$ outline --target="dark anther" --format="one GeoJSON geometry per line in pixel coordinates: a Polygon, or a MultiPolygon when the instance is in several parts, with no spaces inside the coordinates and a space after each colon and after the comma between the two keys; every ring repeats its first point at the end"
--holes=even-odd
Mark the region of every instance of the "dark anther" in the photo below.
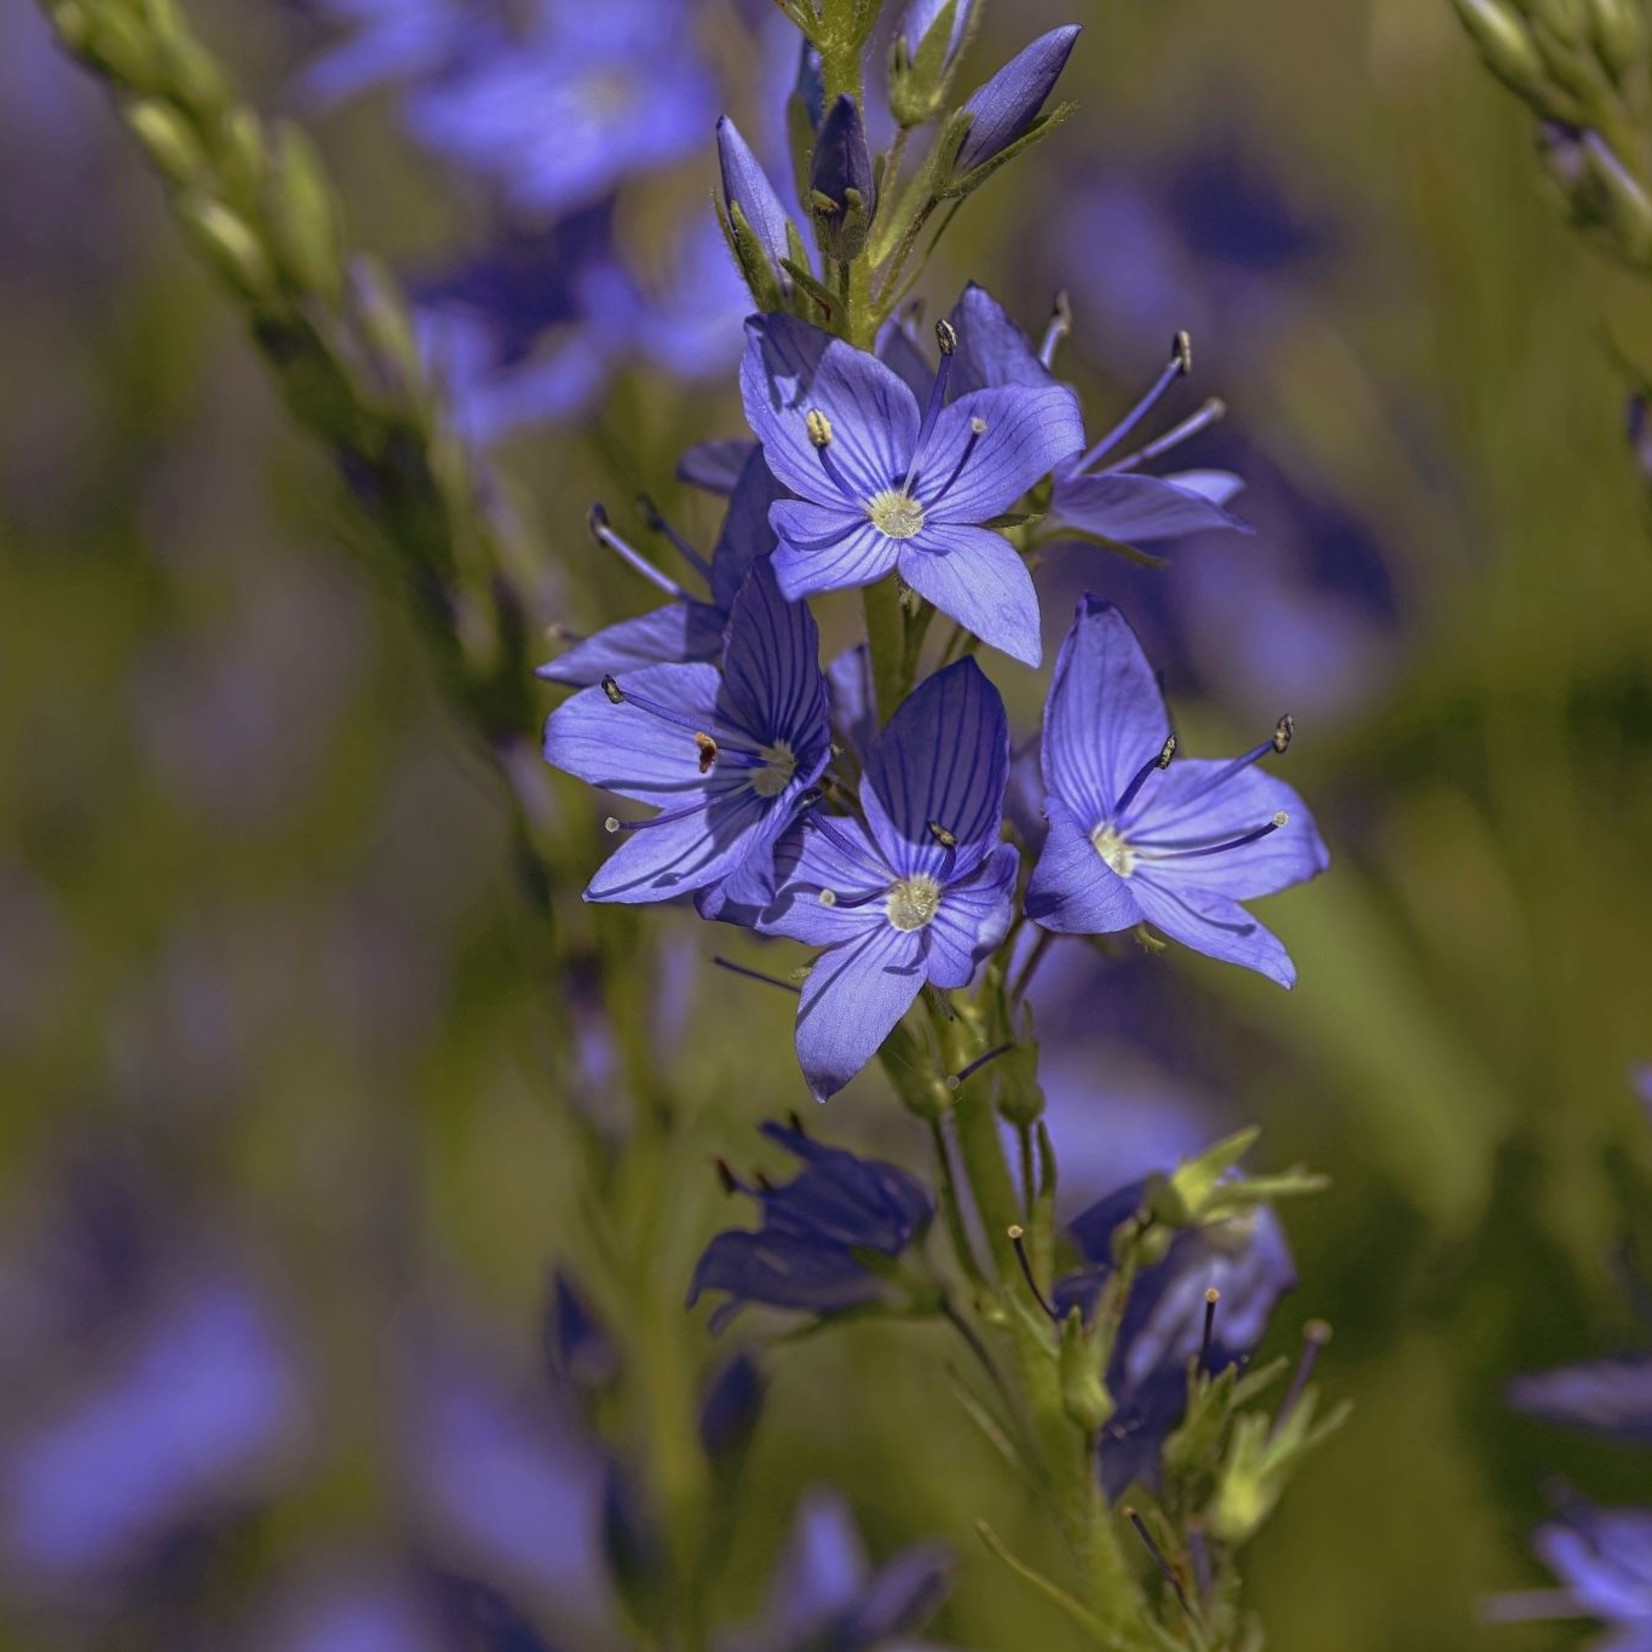
{"type": "Polygon", "coordinates": [[[600,542],[604,532],[609,526],[609,518],[605,508],[601,503],[592,503],[587,514],[587,525],[594,538],[600,542]]]}
{"type": "Polygon", "coordinates": [[[957,346],[957,335],[950,322],[943,318],[935,323],[935,333],[937,344],[942,355],[949,356],[953,354],[957,346]]]}
{"type": "Polygon", "coordinates": [[[1294,718],[1288,713],[1281,716],[1276,724],[1272,740],[1275,753],[1283,754],[1288,748],[1294,735],[1294,718]]]}
{"type": "Polygon", "coordinates": [[[611,675],[605,675],[601,680],[601,686],[605,695],[610,702],[617,706],[625,703],[625,698],[616,679],[611,675]]]}
{"type": "Polygon", "coordinates": [[[1184,376],[1190,374],[1192,367],[1192,347],[1190,334],[1185,330],[1178,330],[1173,339],[1172,354],[1180,372],[1184,376]]]}
{"type": "Polygon", "coordinates": [[[699,772],[703,775],[708,773],[716,763],[719,754],[717,742],[710,734],[703,732],[696,732],[693,737],[699,752],[699,772]]]}
{"type": "Polygon", "coordinates": [[[724,1192],[731,1195],[739,1190],[739,1183],[728,1163],[721,1156],[714,1161],[717,1175],[724,1192]]]}
{"type": "Polygon", "coordinates": [[[1167,737],[1157,760],[1157,767],[1161,770],[1167,769],[1174,757],[1179,745],[1179,740],[1177,735],[1173,730],[1167,737]]]}
{"type": "Polygon", "coordinates": [[[928,825],[929,832],[942,847],[950,849],[957,847],[958,840],[956,834],[937,821],[931,821],[928,825]]]}

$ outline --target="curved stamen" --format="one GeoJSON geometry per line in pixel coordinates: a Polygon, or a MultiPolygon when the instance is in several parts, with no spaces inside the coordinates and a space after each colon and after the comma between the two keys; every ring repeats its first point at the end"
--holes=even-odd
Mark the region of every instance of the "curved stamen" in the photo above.
{"type": "Polygon", "coordinates": [[[1175,335],[1170,359],[1150,388],[1121,421],[1088,450],[1079,462],[1078,470],[1086,470],[1113,449],[1133,431],[1158,402],[1176,379],[1187,374],[1191,367],[1191,348],[1189,335],[1183,330],[1175,335]]]}
{"type": "Polygon", "coordinates": [[[1270,738],[1218,768],[1193,790],[1177,799],[1176,806],[1178,811],[1205,796],[1266,756],[1281,755],[1288,749],[1294,734],[1294,718],[1288,713],[1280,717],[1270,738]]]}
{"type": "Polygon", "coordinates": [[[1236,837],[1216,842],[1169,842],[1135,839],[1129,844],[1138,859],[1158,861],[1174,859],[1198,858],[1227,852],[1250,845],[1278,831],[1289,823],[1289,816],[1281,810],[1266,823],[1236,837]]]}
{"type": "Polygon", "coordinates": [[[667,594],[679,600],[690,600],[689,595],[683,588],[645,558],[612,530],[605,508],[599,503],[594,503],[588,512],[587,523],[590,531],[598,543],[616,554],[634,570],[667,594]]]}
{"type": "Polygon", "coordinates": [[[1161,772],[1169,767],[1178,747],[1178,736],[1171,730],[1160,749],[1141,766],[1120,797],[1113,812],[1116,817],[1120,817],[1133,801],[1151,774],[1161,772]]]}
{"type": "Polygon", "coordinates": [[[640,695],[623,686],[610,674],[603,677],[600,685],[606,697],[616,706],[629,705],[649,716],[688,733],[704,755],[708,740],[713,748],[713,759],[755,758],[760,755],[752,742],[722,726],[715,726],[715,732],[662,702],[640,695]]]}
{"type": "Polygon", "coordinates": [[[1172,449],[1223,417],[1226,411],[1225,402],[1213,397],[1208,400],[1191,416],[1145,446],[1108,467],[1112,472],[1127,471],[1172,449]]]}
{"type": "Polygon", "coordinates": [[[1055,297],[1051,315],[1038,350],[1038,360],[1047,371],[1051,369],[1059,346],[1072,331],[1073,315],[1068,295],[1065,290],[1059,290],[1055,297]]]}
{"type": "Polygon", "coordinates": [[[845,499],[858,506],[864,503],[831,458],[828,450],[835,438],[830,421],[821,409],[813,408],[806,414],[806,429],[810,441],[817,451],[824,473],[845,499]]]}
{"type": "Polygon", "coordinates": [[[712,571],[709,563],[662,514],[649,494],[642,492],[637,495],[636,504],[647,528],[665,538],[673,547],[709,585],[712,579],[712,571]]]}
{"type": "Polygon", "coordinates": [[[945,482],[928,497],[930,505],[937,502],[953,487],[967,465],[981,436],[985,434],[988,427],[984,418],[973,417],[970,422],[970,435],[956,466],[945,482]]]}
{"type": "Polygon", "coordinates": [[[663,811],[657,815],[639,820],[623,820],[615,816],[608,816],[604,822],[604,829],[611,834],[631,833],[674,823],[706,811],[723,795],[723,791],[708,791],[707,795],[680,809],[663,811]]]}
{"type": "Polygon", "coordinates": [[[900,489],[901,493],[909,493],[921,457],[945,402],[957,343],[956,332],[947,320],[943,319],[936,323],[935,334],[940,354],[940,359],[930,395],[913,448],[911,463],[900,489]]]}

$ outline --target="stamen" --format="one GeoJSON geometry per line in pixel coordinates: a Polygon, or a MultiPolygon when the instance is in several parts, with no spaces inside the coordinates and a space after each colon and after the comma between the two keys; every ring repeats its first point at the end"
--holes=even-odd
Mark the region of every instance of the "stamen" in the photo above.
{"type": "Polygon", "coordinates": [[[721,1186],[726,1195],[731,1195],[738,1191],[748,1191],[739,1180],[724,1157],[718,1156],[713,1162],[721,1186]]]}
{"type": "Polygon", "coordinates": [[[1276,724],[1272,742],[1273,748],[1276,754],[1282,754],[1287,751],[1294,735],[1294,718],[1288,713],[1281,716],[1276,724]]]}
{"type": "Polygon", "coordinates": [[[1271,755],[1282,755],[1290,746],[1294,733],[1294,719],[1288,712],[1279,719],[1271,736],[1219,768],[1194,790],[1179,800],[1184,807],[1211,792],[1264,757],[1271,755]]]}
{"type": "Polygon", "coordinates": [[[662,514],[650,496],[645,491],[636,495],[636,505],[648,529],[663,536],[709,585],[712,577],[711,565],[662,514]]]}
{"type": "Polygon", "coordinates": [[[1226,411],[1225,403],[1218,398],[1210,398],[1192,415],[1162,435],[1135,452],[1109,466],[1112,471],[1125,471],[1154,458],[1175,447],[1222,418],[1226,411]]]}
{"type": "Polygon", "coordinates": [[[822,888],[819,892],[817,898],[819,904],[828,908],[836,907],[838,897],[834,891],[828,888],[822,888]]]}
{"type": "Polygon", "coordinates": [[[1206,1367],[1212,1342],[1217,1308],[1221,1295],[1219,1289],[1212,1287],[1205,1291],[1205,1310],[1199,1362],[1201,1370],[1206,1367]]]}
{"type": "Polygon", "coordinates": [[[822,410],[815,408],[808,411],[806,418],[806,428],[809,438],[813,445],[820,449],[826,449],[833,439],[833,431],[829,420],[822,410]]]}
{"type": "Polygon", "coordinates": [[[1147,1549],[1155,1564],[1176,1595],[1183,1610],[1190,1618],[1193,1614],[1191,1605],[1179,1578],[1151,1534],[1138,1510],[1128,1505],[1123,1511],[1147,1549]]]}
{"type": "MultiPolygon", "coordinates": [[[[666,704],[622,688],[611,674],[601,678],[601,686],[606,697],[614,706],[629,705],[646,714],[688,733],[701,751],[702,774],[710,767],[705,762],[705,742],[711,741],[714,761],[718,755],[729,755],[710,734],[697,723],[666,704]]],[[[757,757],[756,749],[737,737],[730,737],[725,733],[724,740],[733,752],[749,760],[757,757]]]]}
{"type": "Polygon", "coordinates": [[[1012,1051],[1016,1046],[1012,1043],[1005,1043],[976,1058],[957,1073],[946,1078],[945,1086],[949,1091],[956,1092],[978,1071],[994,1060],[1012,1051]]]}
{"type": "Polygon", "coordinates": [[[601,680],[601,686],[606,696],[612,704],[618,706],[626,703],[626,699],[615,678],[611,675],[605,675],[601,680]]]}
{"type": "Polygon", "coordinates": [[[957,341],[956,331],[944,317],[935,324],[935,333],[940,360],[929,398],[914,445],[909,469],[900,489],[901,493],[909,493],[921,457],[945,403],[957,341]]]}
{"type": "Polygon", "coordinates": [[[1125,439],[1160,400],[1173,382],[1191,370],[1191,343],[1189,335],[1183,330],[1174,335],[1171,358],[1147,392],[1123,418],[1083,456],[1079,463],[1079,470],[1087,470],[1125,439]]]}
{"type": "Polygon", "coordinates": [[[958,840],[956,834],[937,821],[928,822],[928,831],[942,847],[949,849],[957,848],[958,840]]]}
{"type": "Polygon", "coordinates": [[[1288,825],[1290,816],[1281,810],[1264,824],[1236,837],[1216,842],[1198,843],[1133,840],[1131,846],[1139,858],[1153,860],[1196,858],[1222,853],[1247,846],[1288,825]]]}
{"type": "Polygon", "coordinates": [[[1322,1320],[1311,1320],[1303,1328],[1303,1349],[1288,1390],[1275,1417],[1270,1433],[1270,1438],[1276,1437],[1298,1404],[1309,1381],[1321,1350],[1331,1339],[1331,1327],[1322,1320]]]}
{"type": "Polygon", "coordinates": [[[1059,346],[1072,331],[1073,315],[1069,298],[1066,290],[1059,290],[1055,296],[1052,313],[1039,347],[1038,356],[1041,365],[1047,370],[1051,369],[1059,346]]]}
{"type": "Polygon", "coordinates": [[[800,995],[802,989],[797,985],[737,963],[720,955],[716,955],[711,960],[714,965],[730,973],[752,980],[764,983],[795,995],[800,995]]]}
{"type": "Polygon", "coordinates": [[[985,433],[988,427],[986,421],[979,417],[972,417],[970,424],[971,433],[957,464],[945,483],[930,496],[934,499],[939,499],[951,489],[965,469],[981,436],[985,433]]]}
{"type": "Polygon", "coordinates": [[[1171,730],[1158,752],[1144,763],[1129,783],[1115,806],[1114,813],[1115,818],[1121,817],[1151,774],[1167,769],[1174,757],[1179,743],[1177,734],[1171,730]]]}
{"type": "Polygon", "coordinates": [[[694,741],[700,752],[699,763],[699,771],[703,776],[713,768],[719,756],[718,744],[712,736],[702,731],[694,733],[694,741]]]}
{"type": "Polygon", "coordinates": [[[1026,1247],[1024,1228],[1019,1224],[1011,1224],[1006,1231],[1013,1247],[1027,1286],[1040,1307],[1052,1321],[1059,1324],[1059,1317],[1036,1281],[1026,1247]]]}
{"type": "Polygon", "coordinates": [[[828,416],[819,408],[813,408],[806,415],[806,427],[809,439],[818,452],[823,469],[832,483],[845,498],[857,504],[862,503],[828,454],[835,437],[828,416]]]}
{"type": "Polygon", "coordinates": [[[612,551],[643,577],[669,595],[680,600],[688,600],[688,593],[639,553],[611,529],[605,508],[599,503],[593,503],[588,512],[587,521],[590,532],[599,544],[612,551]]]}
{"type": "Polygon", "coordinates": [[[680,809],[664,811],[654,816],[637,820],[622,820],[614,816],[606,817],[604,824],[605,830],[611,834],[639,832],[684,820],[707,810],[716,799],[717,793],[710,792],[693,803],[680,809]]]}

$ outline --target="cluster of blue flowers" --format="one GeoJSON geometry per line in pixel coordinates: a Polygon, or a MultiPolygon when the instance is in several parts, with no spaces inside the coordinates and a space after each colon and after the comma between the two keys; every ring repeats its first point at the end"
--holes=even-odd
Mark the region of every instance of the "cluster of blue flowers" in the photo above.
{"type": "MultiPolygon", "coordinates": [[[[590,684],[549,718],[544,751],[552,764],[657,813],[608,823],[625,841],[591,882],[588,899],[649,903],[691,894],[702,914],[823,949],[802,990],[797,1051],[812,1094],[825,1100],[867,1064],[924,987],[965,989],[1023,919],[1055,934],[1102,935],[1148,924],[1191,947],[1290,984],[1295,975],[1283,945],[1239,904],[1314,876],[1328,853],[1300,797],[1257,764],[1289,746],[1291,719],[1235,760],[1183,759],[1153,671],[1123,616],[1103,598],[1085,597],[1059,650],[1042,728],[1043,830],[1035,865],[1004,835],[1012,734],[1000,694],[970,654],[936,670],[872,733],[844,702],[848,665],[822,671],[810,597],[891,577],[973,637],[1030,666],[1042,659],[1041,616],[1027,556],[995,525],[1043,489],[1060,520],[1118,534],[1223,510],[1213,497],[1237,483],[1093,471],[1076,397],[1052,379],[1018,328],[975,287],[936,330],[942,354],[921,401],[908,381],[918,360],[909,339],[883,359],[786,313],[753,317],[740,377],[756,452],[722,452],[723,467],[740,466],[703,601],[672,585],[667,607],[588,638],[545,669],[552,679],[590,684]]],[[[638,559],[600,523],[599,536],[638,559]]]]}

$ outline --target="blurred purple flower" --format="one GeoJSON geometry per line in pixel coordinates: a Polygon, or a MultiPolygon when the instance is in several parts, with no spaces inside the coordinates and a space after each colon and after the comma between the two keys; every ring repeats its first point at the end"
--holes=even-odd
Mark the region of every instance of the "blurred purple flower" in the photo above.
{"type": "Polygon", "coordinates": [[[730,1185],[759,1202],[763,1223],[758,1231],[730,1229],[715,1235],[696,1266],[689,1297],[691,1307],[706,1290],[728,1293],[710,1320],[714,1331],[722,1329],[747,1305],[762,1305],[828,1315],[878,1302],[887,1296],[886,1280],[866,1265],[860,1252],[896,1258],[921,1239],[934,1212],[929,1196],[916,1179],[896,1166],[812,1141],[800,1131],[768,1122],[761,1132],[801,1160],[803,1168],[791,1182],[777,1187],[761,1177],[754,1186],[729,1177],[730,1185]]]}
{"type": "MultiPolygon", "coordinates": [[[[1098,1460],[1107,1495],[1115,1498],[1133,1481],[1156,1486],[1159,1451],[1186,1411],[1189,1363],[1203,1355],[1203,1368],[1211,1374],[1249,1359],[1262,1339],[1279,1298],[1296,1284],[1295,1268],[1279,1222],[1271,1210],[1261,1206],[1252,1214],[1178,1232],[1162,1260],[1140,1270],[1130,1292],[1106,1379],[1118,1408],[1102,1432],[1098,1460]],[[1221,1292],[1210,1341],[1204,1344],[1208,1289],[1221,1292]]],[[[1141,1208],[1146,1182],[1137,1181],[1116,1191],[1072,1220],[1069,1230],[1088,1267],[1056,1283],[1055,1302],[1063,1315],[1076,1305],[1089,1314],[1113,1268],[1113,1239],[1117,1229],[1141,1208]]]]}
{"type": "Polygon", "coordinates": [[[1571,1425],[1627,1441],[1652,1444],[1652,1356],[1638,1356],[1571,1366],[1514,1379],[1509,1388],[1509,1402],[1517,1409],[1548,1421],[1571,1425]]]}
{"type": "Polygon", "coordinates": [[[946,1597],[951,1585],[951,1555],[941,1544],[921,1543],[900,1552],[879,1569],[872,1568],[846,1505],[838,1494],[816,1490],[807,1493],[798,1511],[791,1540],[776,1569],[766,1621],[756,1629],[726,1639],[721,1652],[871,1652],[898,1639],[911,1652],[920,1652],[906,1637],[921,1629],[946,1597]]]}
{"type": "Polygon", "coordinates": [[[1491,1621],[1507,1623],[1588,1617],[1598,1619],[1611,1633],[1591,1645],[1599,1652],[1652,1652],[1652,1509],[1602,1508],[1568,1494],[1559,1521],[1540,1527],[1533,1542],[1537,1553],[1562,1584],[1559,1590],[1516,1593],[1494,1597],[1486,1603],[1485,1614],[1491,1621]]]}
{"type": "Polygon", "coordinates": [[[952,168],[959,177],[994,160],[1034,127],[1069,58],[1081,28],[1073,24],[1050,31],[1028,45],[965,102],[964,109],[972,118],[952,168]]]}

